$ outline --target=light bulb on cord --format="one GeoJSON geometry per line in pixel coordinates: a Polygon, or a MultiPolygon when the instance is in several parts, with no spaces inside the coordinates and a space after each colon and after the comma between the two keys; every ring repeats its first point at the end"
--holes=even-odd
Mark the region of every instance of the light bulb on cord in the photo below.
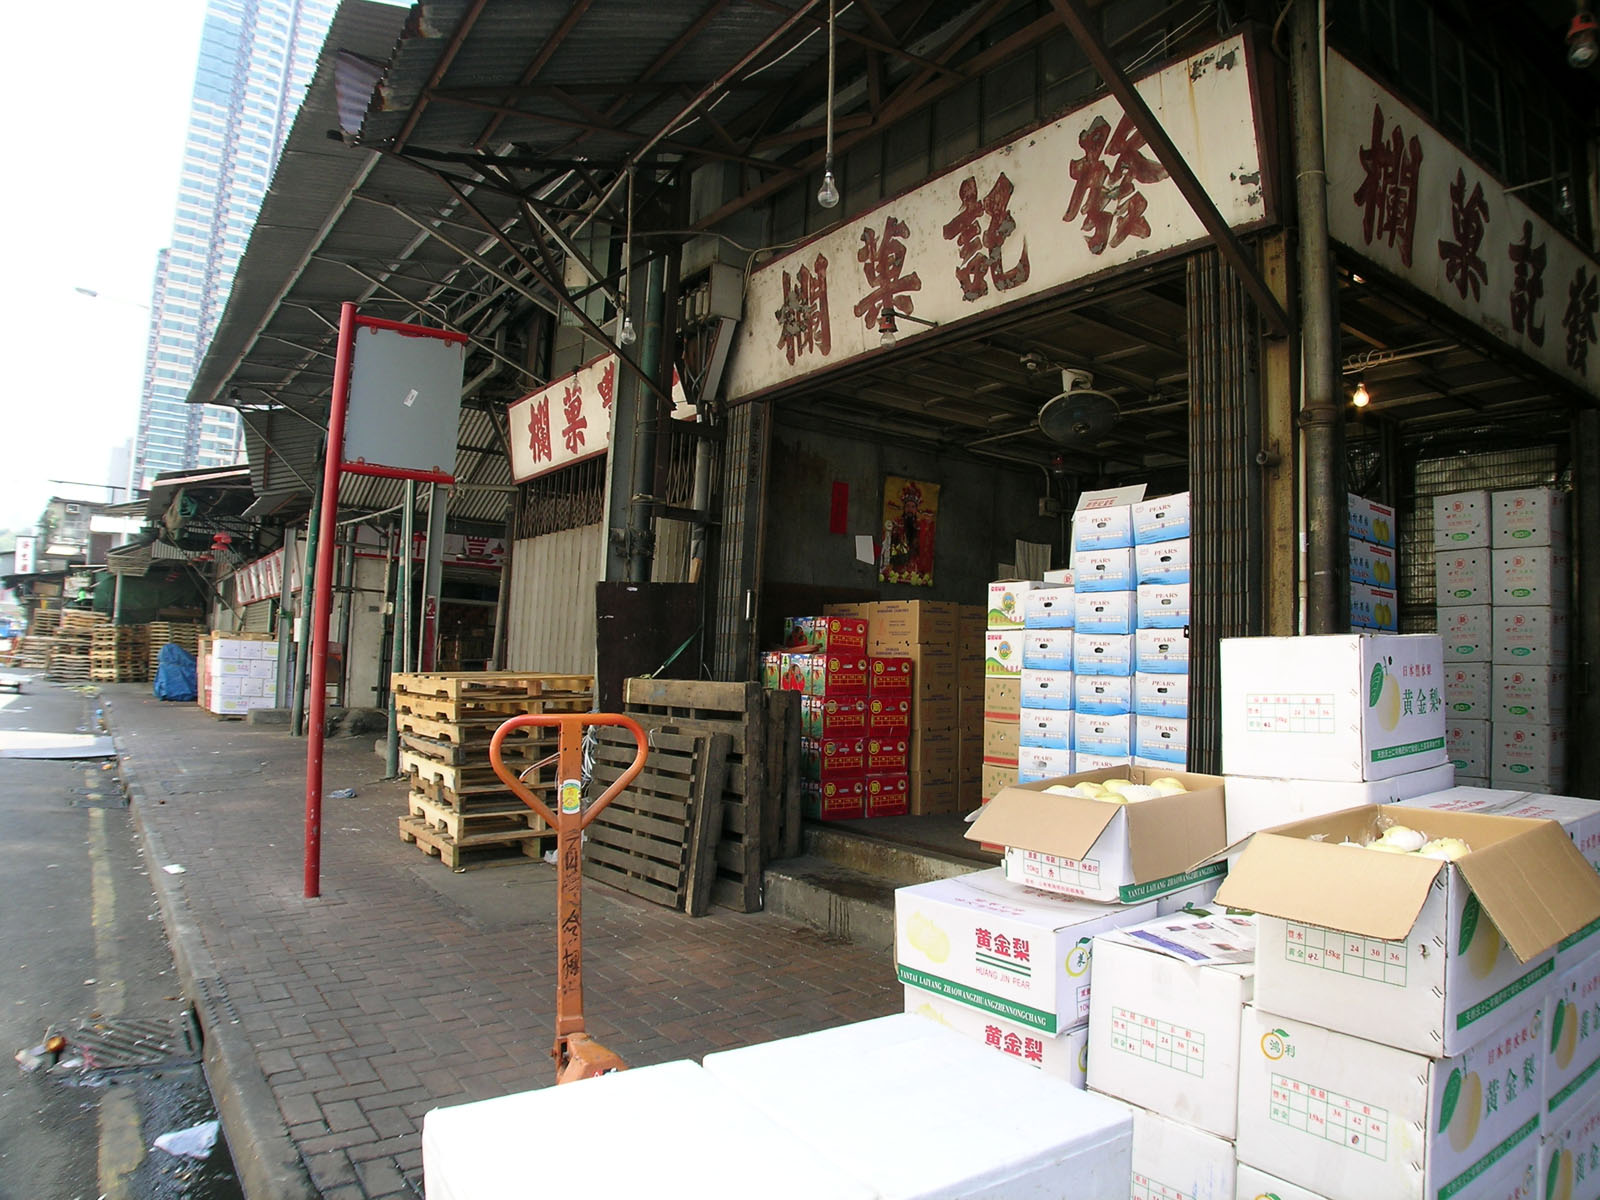
{"type": "Polygon", "coordinates": [[[1359,409],[1367,407],[1369,405],[1371,398],[1364,381],[1360,381],[1352,396],[1352,404],[1359,409]]]}
{"type": "Polygon", "coordinates": [[[618,336],[618,342],[620,346],[631,346],[637,339],[637,334],[630,316],[625,315],[618,336]]]}
{"type": "Polygon", "coordinates": [[[821,207],[829,209],[837,207],[841,198],[833,173],[831,169],[825,170],[822,183],[817,194],[817,201],[821,207]]]}
{"type": "Polygon", "coordinates": [[[1567,32],[1567,63],[1574,69],[1585,69],[1595,62],[1600,55],[1600,27],[1584,3],[1580,3],[1567,32]]]}

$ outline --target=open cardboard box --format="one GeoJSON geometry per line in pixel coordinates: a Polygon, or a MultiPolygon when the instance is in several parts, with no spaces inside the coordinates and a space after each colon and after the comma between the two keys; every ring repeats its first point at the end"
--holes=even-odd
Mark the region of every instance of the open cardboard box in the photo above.
{"type": "Polygon", "coordinates": [[[1557,822],[1473,813],[1408,810],[1400,821],[1392,806],[1365,806],[1285,825],[1252,835],[1218,892],[1217,903],[1260,913],[1256,1001],[1264,1010],[1434,1057],[1459,1053],[1517,1014],[1537,1007],[1554,973],[1556,945],[1600,917],[1600,878],[1557,822]],[[1462,838],[1472,850],[1453,864],[1414,855],[1386,854],[1338,844],[1346,839],[1364,843],[1398,822],[1431,836],[1462,838]]]}
{"type": "Polygon", "coordinates": [[[1091,900],[1133,903],[1182,888],[1225,871],[1221,862],[1190,866],[1225,847],[1224,784],[1222,777],[1185,773],[1171,769],[1128,766],[1094,770],[1002,789],[972,822],[965,836],[972,840],[1006,847],[1004,870],[1007,879],[1031,887],[1091,900]],[[1125,778],[1142,785],[1166,776],[1179,780],[1187,792],[1122,805],[1047,792],[1048,787],[1125,778]]]}

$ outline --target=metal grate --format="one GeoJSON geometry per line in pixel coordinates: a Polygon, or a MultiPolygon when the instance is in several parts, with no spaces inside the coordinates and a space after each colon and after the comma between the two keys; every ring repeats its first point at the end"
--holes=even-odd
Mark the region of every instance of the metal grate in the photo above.
{"type": "Polygon", "coordinates": [[[72,1052],[82,1056],[87,1068],[99,1070],[132,1069],[198,1061],[201,1051],[200,1040],[193,1021],[186,1016],[174,1018],[116,1018],[85,1021],[66,1033],[72,1052]]]}
{"type": "Polygon", "coordinates": [[[579,528],[601,522],[604,516],[606,468],[607,456],[602,455],[561,469],[522,485],[516,527],[517,538],[528,538],[579,528]]]}

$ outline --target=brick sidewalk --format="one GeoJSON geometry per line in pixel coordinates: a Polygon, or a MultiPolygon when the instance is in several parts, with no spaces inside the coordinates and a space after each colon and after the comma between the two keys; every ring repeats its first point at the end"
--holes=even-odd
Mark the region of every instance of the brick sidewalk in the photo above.
{"type": "MultiPolygon", "coordinates": [[[[325,802],[321,899],[302,898],[305,743],[285,731],[217,721],[193,705],[160,703],[144,687],[106,686],[107,710],[127,772],[176,954],[206,1031],[208,1066],[249,1197],[316,1194],[347,1200],[421,1195],[421,1118],[432,1108],[550,1085],[554,998],[554,868],[536,862],[457,874],[398,838],[395,821],[405,812],[405,785],[385,781],[370,736],[328,742],[324,790],[355,786],[357,799],[325,802]]],[[[591,882],[585,884],[586,1011],[590,1033],[634,1066],[685,1058],[898,1011],[902,1003],[891,961],[774,916],[724,912],[693,920],[591,882]]]]}

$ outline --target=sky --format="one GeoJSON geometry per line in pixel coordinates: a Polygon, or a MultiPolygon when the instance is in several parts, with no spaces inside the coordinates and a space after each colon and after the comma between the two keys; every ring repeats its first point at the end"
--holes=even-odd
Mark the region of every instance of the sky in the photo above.
{"type": "Polygon", "coordinates": [[[0,111],[7,113],[9,180],[0,190],[0,224],[7,236],[0,258],[9,268],[0,299],[0,342],[12,367],[0,396],[0,529],[32,527],[52,495],[101,500],[113,498],[107,488],[54,482],[109,484],[112,449],[135,434],[156,255],[169,242],[205,0],[163,0],[141,5],[123,0],[53,0],[14,8],[7,13],[8,62],[0,75],[0,111]]]}

